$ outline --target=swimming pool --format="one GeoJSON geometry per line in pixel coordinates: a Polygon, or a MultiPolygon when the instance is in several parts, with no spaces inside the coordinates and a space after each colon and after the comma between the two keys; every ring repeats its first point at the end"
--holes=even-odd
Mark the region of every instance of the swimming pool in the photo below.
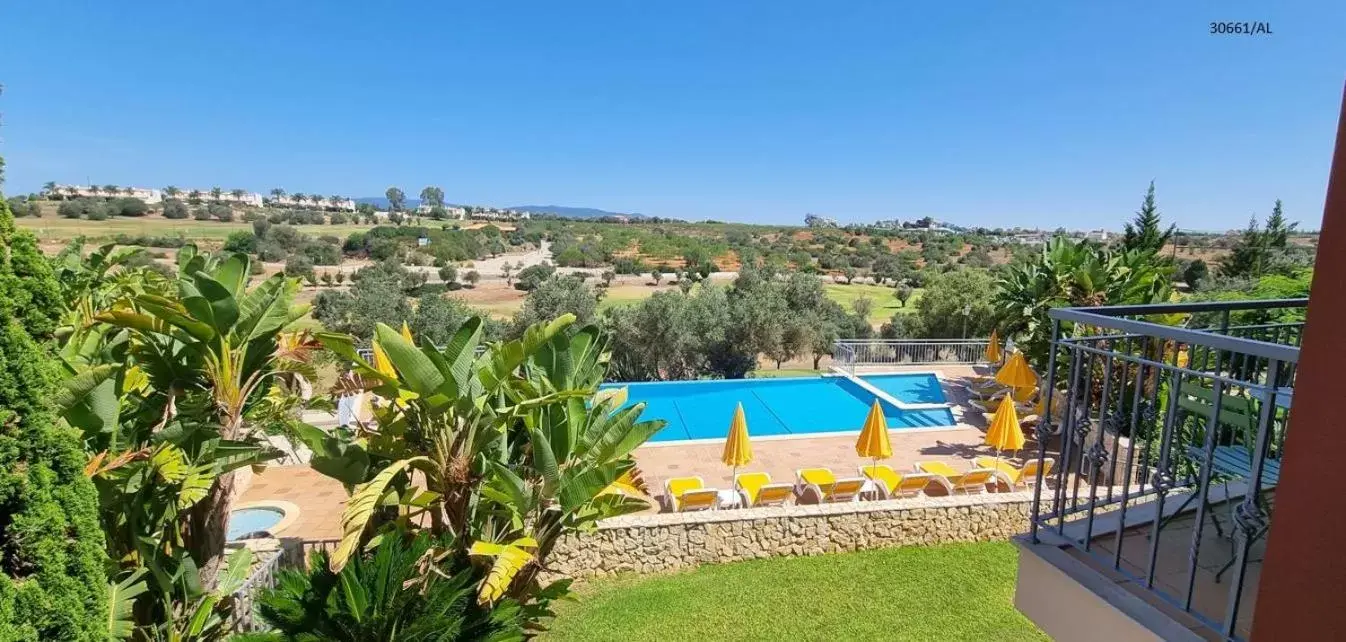
{"type": "MultiPolygon", "coordinates": [[[[649,441],[660,442],[725,438],[736,405],[742,402],[751,436],[757,437],[859,431],[876,396],[844,376],[794,378],[625,383],[607,384],[603,387],[628,387],[628,404],[647,403],[642,419],[664,419],[668,424],[649,441]]],[[[861,375],[865,382],[906,404],[941,404],[946,401],[936,375],[924,373],[861,375]]],[[[948,407],[905,409],[879,399],[891,430],[953,426],[954,419],[948,407]]]]}

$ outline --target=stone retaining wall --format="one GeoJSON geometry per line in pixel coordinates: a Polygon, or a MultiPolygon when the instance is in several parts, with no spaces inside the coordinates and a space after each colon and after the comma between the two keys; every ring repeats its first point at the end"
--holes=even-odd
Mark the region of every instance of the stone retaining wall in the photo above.
{"type": "Polygon", "coordinates": [[[578,579],[623,572],[652,573],[673,571],[707,564],[768,557],[810,555],[910,545],[1003,540],[1028,530],[1032,491],[855,503],[630,516],[604,520],[596,532],[565,536],[547,559],[552,571],[578,579]]]}

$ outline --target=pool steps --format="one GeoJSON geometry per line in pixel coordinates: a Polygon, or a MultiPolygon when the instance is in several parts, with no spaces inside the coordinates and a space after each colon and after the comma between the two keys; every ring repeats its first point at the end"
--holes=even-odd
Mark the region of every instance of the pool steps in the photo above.
{"type": "Polygon", "coordinates": [[[836,366],[832,366],[831,370],[835,375],[844,377],[878,398],[904,411],[941,410],[948,410],[953,411],[953,407],[947,403],[907,403],[874,386],[861,378],[846,371],[836,366]]]}

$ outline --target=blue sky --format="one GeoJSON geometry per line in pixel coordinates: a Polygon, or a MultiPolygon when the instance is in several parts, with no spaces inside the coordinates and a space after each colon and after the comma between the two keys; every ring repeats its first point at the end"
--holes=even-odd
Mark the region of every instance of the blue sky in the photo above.
{"type": "Polygon", "coordinates": [[[504,205],[560,204],[681,217],[798,223],[807,211],[853,220],[930,215],[962,224],[1117,228],[1134,211],[1149,180],[1157,180],[1161,210],[1186,229],[1236,228],[1281,197],[1291,217],[1317,227],[1346,68],[1346,1],[1124,0],[905,2],[675,2],[271,3],[65,2],[51,0],[6,5],[0,67],[9,193],[34,190],[47,180],[153,186],[176,185],[370,196],[395,183],[412,195],[428,184],[440,185],[452,202],[504,205]],[[1260,37],[1208,35],[1212,20],[1269,20],[1275,35],[1260,37]]]}

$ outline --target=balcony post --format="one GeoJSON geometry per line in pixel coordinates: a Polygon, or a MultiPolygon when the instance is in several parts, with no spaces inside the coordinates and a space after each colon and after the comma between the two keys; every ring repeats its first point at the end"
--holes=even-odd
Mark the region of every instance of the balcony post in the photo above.
{"type": "Polygon", "coordinates": [[[1295,426],[1295,439],[1286,440],[1275,504],[1275,527],[1269,534],[1256,603],[1252,638],[1256,640],[1318,640],[1340,631],[1343,598],[1336,588],[1346,583],[1346,555],[1341,555],[1341,534],[1346,531],[1346,494],[1325,474],[1339,464],[1343,447],[1340,433],[1342,364],[1346,362],[1346,297],[1341,296],[1341,284],[1346,281],[1346,96],[1344,92],[1326,198],[1310,299],[1312,303],[1302,335],[1301,359],[1297,367],[1292,413],[1289,422],[1295,426]]]}

